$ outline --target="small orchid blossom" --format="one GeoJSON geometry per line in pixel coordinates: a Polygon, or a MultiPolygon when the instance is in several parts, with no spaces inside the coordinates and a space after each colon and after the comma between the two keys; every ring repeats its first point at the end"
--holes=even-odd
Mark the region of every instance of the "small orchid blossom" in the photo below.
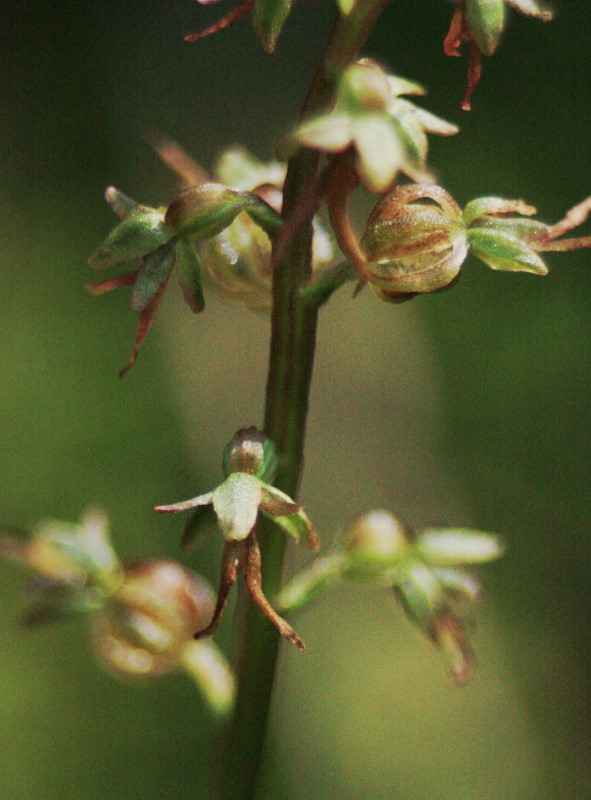
{"type": "Polygon", "coordinates": [[[273,608],[262,591],[261,558],[255,527],[260,512],[271,519],[285,534],[313,550],[318,550],[318,540],[310,522],[301,505],[296,503],[287,495],[270,484],[275,467],[275,451],[271,441],[255,428],[239,430],[225,450],[224,461],[225,480],[215,490],[183,502],[159,506],[155,510],[160,513],[177,513],[195,508],[195,513],[190,523],[193,530],[207,507],[212,506],[225,541],[217,603],[210,624],[195,634],[196,638],[209,635],[217,629],[231,588],[241,571],[244,575],[246,588],[253,600],[286,639],[303,650],[304,644],[291,627],[273,608]]]}
{"type": "Polygon", "coordinates": [[[488,562],[501,556],[504,550],[503,540],[496,535],[468,529],[426,529],[417,533],[387,510],[372,510],[357,517],[346,527],[337,545],[324,556],[317,558],[308,568],[294,577],[280,592],[278,599],[281,608],[291,611],[301,608],[328,588],[345,578],[391,589],[399,600],[409,619],[420,628],[430,641],[443,651],[455,684],[462,685],[467,681],[473,668],[474,657],[468,634],[468,609],[480,595],[480,583],[462,567],[488,562]]]}

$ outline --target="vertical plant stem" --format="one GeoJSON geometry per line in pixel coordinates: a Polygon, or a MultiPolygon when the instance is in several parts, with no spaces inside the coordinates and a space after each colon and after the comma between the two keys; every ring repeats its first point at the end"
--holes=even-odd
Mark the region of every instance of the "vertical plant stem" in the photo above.
{"type": "MultiPolygon", "coordinates": [[[[273,303],[269,367],[266,396],[265,432],[277,444],[279,464],[275,485],[292,496],[296,495],[301,475],[309,393],[314,361],[318,308],[305,303],[298,295],[300,287],[310,279],[311,270],[312,219],[316,209],[318,153],[303,149],[288,163],[282,214],[284,223],[273,247],[273,303]]],[[[220,800],[253,800],[256,795],[266,733],[280,637],[255,604],[245,599],[242,649],[238,672],[238,696],[220,771],[220,800]]],[[[302,117],[309,117],[328,103],[340,71],[356,57],[388,0],[358,0],[351,14],[340,17],[333,30],[303,108],[302,117]]],[[[285,540],[268,521],[262,520],[257,530],[262,555],[263,588],[271,601],[281,586],[285,540]]]]}

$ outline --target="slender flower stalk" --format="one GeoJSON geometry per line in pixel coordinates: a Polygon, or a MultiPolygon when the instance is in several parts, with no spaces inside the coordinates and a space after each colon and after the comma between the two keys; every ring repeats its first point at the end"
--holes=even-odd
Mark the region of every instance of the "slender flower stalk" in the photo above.
{"type": "MultiPolygon", "coordinates": [[[[265,415],[265,433],[276,443],[280,464],[274,484],[292,497],[296,497],[301,471],[309,392],[314,359],[318,306],[305,302],[299,290],[311,277],[311,258],[312,219],[315,209],[309,201],[317,192],[318,153],[303,149],[290,160],[284,188],[283,227],[274,241],[272,326],[265,415]],[[302,206],[310,213],[302,215],[302,206]]],[[[238,667],[238,692],[234,715],[228,735],[220,777],[219,800],[250,800],[255,797],[262,758],[280,639],[257,606],[246,599],[243,624],[243,646],[238,667]]],[[[348,15],[341,16],[335,25],[304,106],[301,118],[308,118],[324,106],[342,69],[356,58],[388,0],[359,0],[348,15]]],[[[265,572],[263,576],[263,590],[271,602],[280,589],[285,542],[274,534],[271,523],[262,520],[257,531],[265,572]]]]}

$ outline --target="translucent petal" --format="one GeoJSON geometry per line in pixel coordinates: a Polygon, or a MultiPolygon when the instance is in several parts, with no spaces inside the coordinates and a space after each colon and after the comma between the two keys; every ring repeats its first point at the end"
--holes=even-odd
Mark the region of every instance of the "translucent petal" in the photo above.
{"type": "Polygon", "coordinates": [[[302,145],[327,152],[338,152],[346,149],[352,142],[352,121],[350,115],[338,114],[330,114],[317,117],[300,125],[293,135],[293,139],[302,145]]]}
{"type": "Polygon", "coordinates": [[[353,136],[358,155],[357,167],[359,175],[363,183],[370,191],[379,192],[386,191],[392,183],[398,170],[403,166],[405,159],[404,147],[391,121],[381,114],[365,114],[353,121],[353,136]]]}
{"type": "Polygon", "coordinates": [[[505,544],[503,539],[495,534],[482,532],[470,529],[459,529],[426,529],[419,533],[414,548],[417,554],[431,564],[439,566],[447,566],[484,563],[498,558],[505,552],[505,544]]]}

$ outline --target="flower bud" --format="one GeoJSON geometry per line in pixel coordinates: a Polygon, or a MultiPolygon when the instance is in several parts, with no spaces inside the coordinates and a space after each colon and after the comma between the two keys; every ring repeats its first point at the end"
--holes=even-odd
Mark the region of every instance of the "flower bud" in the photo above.
{"type": "Polygon", "coordinates": [[[170,240],[171,232],[164,223],[164,216],[159,210],[142,208],[128,216],[112,230],[104,242],[89,258],[89,262],[92,267],[99,269],[105,269],[142,258],[170,240]]]}
{"type": "Polygon", "coordinates": [[[345,549],[347,553],[350,569],[359,577],[365,576],[369,577],[397,564],[408,553],[414,534],[407,525],[387,511],[381,510],[373,510],[354,519],[347,527],[345,533],[346,538],[345,549]]]}
{"type": "Polygon", "coordinates": [[[166,213],[166,221],[174,230],[177,235],[182,236],[190,235],[202,239],[209,238],[218,234],[228,226],[245,207],[249,201],[247,194],[216,183],[207,183],[187,190],[176,197],[169,206],[166,213]]]}
{"type": "Polygon", "coordinates": [[[386,73],[375,63],[369,60],[364,60],[356,63],[347,68],[341,78],[338,89],[338,100],[337,107],[341,110],[345,109],[351,112],[383,111],[386,109],[391,96],[391,90],[386,73]]]}
{"type": "Polygon", "coordinates": [[[251,474],[266,482],[272,482],[276,468],[276,451],[274,443],[260,431],[253,427],[239,430],[225,447],[223,457],[223,470],[226,477],[235,472],[243,472],[251,474]]]}
{"type": "Polygon", "coordinates": [[[379,202],[371,213],[361,240],[361,246],[370,264],[370,281],[379,294],[385,299],[398,298],[404,295],[429,292],[446,287],[456,279],[468,251],[465,229],[462,219],[461,211],[451,196],[439,186],[411,185],[399,187],[387,195],[379,202]],[[414,202],[423,198],[429,202],[414,202]]]}

